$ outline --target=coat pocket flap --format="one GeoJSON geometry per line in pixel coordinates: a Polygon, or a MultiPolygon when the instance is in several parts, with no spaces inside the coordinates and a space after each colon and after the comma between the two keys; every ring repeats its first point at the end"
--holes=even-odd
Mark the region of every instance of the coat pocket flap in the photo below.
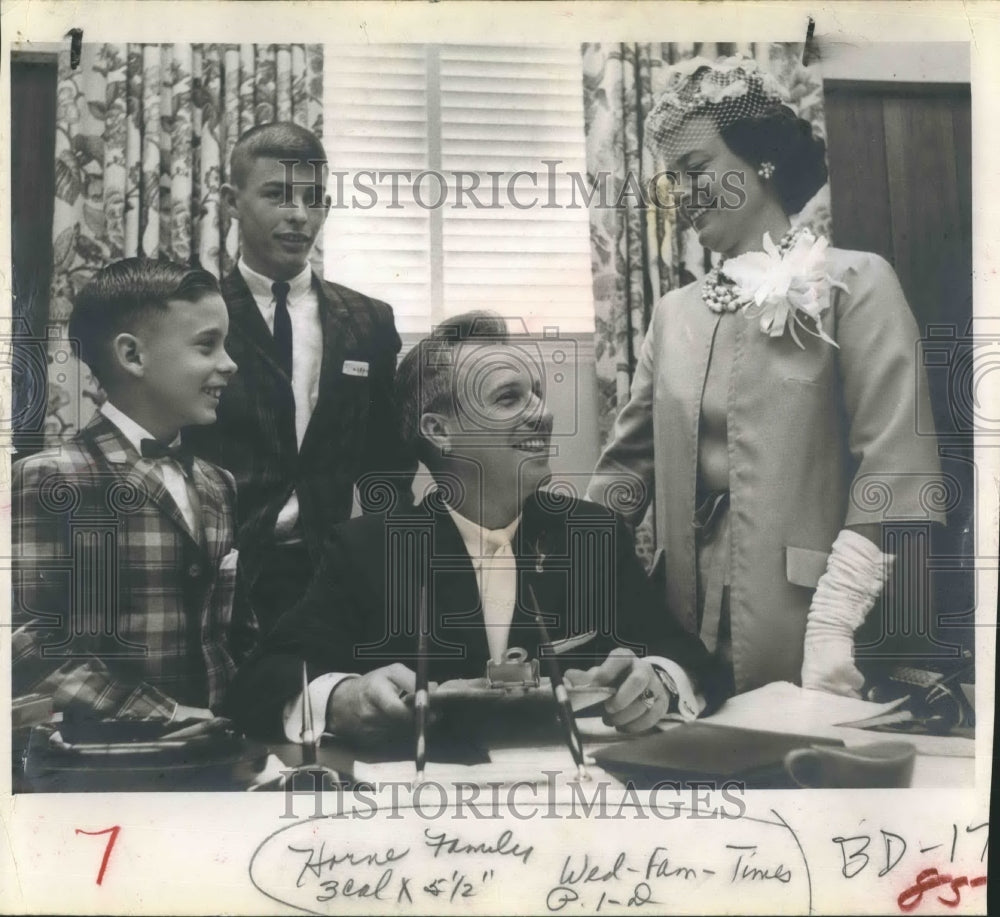
{"type": "Polygon", "coordinates": [[[786,577],[789,583],[809,588],[815,588],[820,578],[826,569],[829,553],[810,549],[788,546],[786,550],[786,577]]]}

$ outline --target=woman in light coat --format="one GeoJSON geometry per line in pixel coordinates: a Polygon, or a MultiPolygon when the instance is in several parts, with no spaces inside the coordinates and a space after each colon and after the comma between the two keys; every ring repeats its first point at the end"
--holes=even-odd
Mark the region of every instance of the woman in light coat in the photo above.
{"type": "Polygon", "coordinates": [[[920,359],[918,329],[891,266],[875,254],[834,249],[788,220],[826,181],[823,142],[784,105],[775,82],[751,60],[731,58],[713,62],[697,58],[673,69],[668,89],[646,121],[647,141],[664,154],[679,183],[681,208],[703,245],[722,256],[721,265],[701,280],[669,293],[656,305],[635,373],[630,400],[617,418],[610,443],[600,458],[588,495],[638,521],[655,498],[658,565],[663,563],[669,608],[731,667],[734,690],[741,692],[781,679],[844,695],[857,695],[864,681],[853,662],[853,637],[883,588],[893,558],[882,553],[882,523],[910,520],[942,521],[936,438],[918,433],[917,416],[930,417],[926,377],[920,359]]]}

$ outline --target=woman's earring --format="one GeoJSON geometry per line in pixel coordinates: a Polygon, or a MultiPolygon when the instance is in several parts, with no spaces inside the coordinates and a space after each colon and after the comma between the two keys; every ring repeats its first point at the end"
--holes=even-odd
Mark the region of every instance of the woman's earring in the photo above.
{"type": "Polygon", "coordinates": [[[775,165],[769,161],[762,161],[757,170],[757,174],[765,181],[771,178],[775,171],[775,165]]]}

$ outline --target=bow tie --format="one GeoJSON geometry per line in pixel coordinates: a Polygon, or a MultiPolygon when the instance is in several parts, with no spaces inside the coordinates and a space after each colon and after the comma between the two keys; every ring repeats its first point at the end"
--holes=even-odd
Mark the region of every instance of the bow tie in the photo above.
{"type": "Polygon", "coordinates": [[[184,449],[182,445],[175,447],[170,447],[154,439],[143,439],[140,443],[141,455],[145,458],[154,459],[172,459],[180,465],[189,477],[192,472],[194,457],[192,453],[184,449]]]}

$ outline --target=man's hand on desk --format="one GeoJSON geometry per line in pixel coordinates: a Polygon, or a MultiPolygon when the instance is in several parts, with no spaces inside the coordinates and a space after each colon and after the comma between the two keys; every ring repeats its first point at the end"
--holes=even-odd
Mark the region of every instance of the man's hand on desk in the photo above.
{"type": "Polygon", "coordinates": [[[630,650],[619,648],[612,651],[601,665],[586,670],[570,669],[564,673],[564,681],[574,686],[610,686],[618,688],[615,694],[604,703],[606,722],[622,731],[632,733],[643,732],[651,728],[668,712],[671,697],[654,668],[651,664],[635,656],[630,650]]]}
{"type": "Polygon", "coordinates": [[[415,673],[400,663],[395,663],[358,677],[345,678],[334,688],[328,700],[326,712],[326,728],[334,735],[372,745],[387,738],[398,738],[401,727],[412,728],[413,708],[404,703],[402,696],[415,692],[415,673]]]}

